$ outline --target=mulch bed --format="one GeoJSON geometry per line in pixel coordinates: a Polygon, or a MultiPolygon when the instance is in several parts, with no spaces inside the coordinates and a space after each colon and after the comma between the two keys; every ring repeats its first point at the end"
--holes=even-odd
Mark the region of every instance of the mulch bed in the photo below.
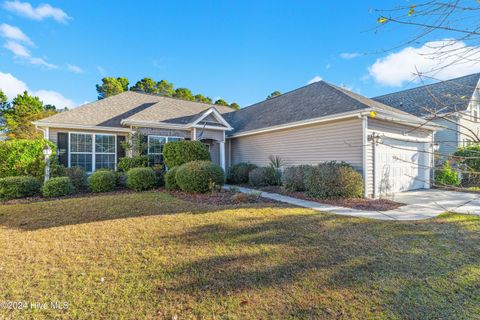
{"type": "Polygon", "coordinates": [[[97,193],[81,192],[66,196],[60,197],[47,198],[40,195],[31,197],[15,199],[3,201],[0,201],[0,205],[8,205],[23,204],[27,204],[37,202],[41,202],[57,200],[76,198],[83,198],[100,196],[109,195],[126,194],[135,193],[135,192],[131,190],[124,189],[122,190],[113,191],[111,192],[97,193]]]}
{"type": "Polygon", "coordinates": [[[227,190],[223,190],[218,192],[213,193],[197,194],[187,193],[179,191],[168,191],[168,193],[174,196],[183,200],[201,204],[216,205],[235,205],[245,203],[253,204],[256,203],[278,203],[277,201],[257,196],[252,195],[248,195],[232,192],[227,190]]]}
{"type": "Polygon", "coordinates": [[[268,187],[259,188],[259,189],[266,192],[277,193],[301,199],[310,201],[314,201],[319,203],[328,204],[336,206],[345,207],[361,210],[386,211],[396,209],[404,205],[404,204],[396,202],[391,200],[385,199],[368,199],[360,198],[338,199],[320,199],[309,197],[303,192],[289,192],[285,190],[278,186],[270,186],[268,187]]]}

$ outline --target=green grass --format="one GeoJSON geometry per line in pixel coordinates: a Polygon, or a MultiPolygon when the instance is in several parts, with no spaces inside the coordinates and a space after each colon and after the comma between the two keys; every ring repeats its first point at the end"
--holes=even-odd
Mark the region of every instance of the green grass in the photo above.
{"type": "Polygon", "coordinates": [[[0,318],[135,319],[170,319],[176,315],[181,319],[198,318],[213,319],[268,319],[272,318],[325,319],[480,319],[480,217],[446,214],[431,220],[415,222],[387,222],[324,214],[311,210],[271,204],[222,207],[202,206],[180,200],[160,192],[147,192],[69,199],[25,204],[0,206],[0,301],[66,302],[70,305],[65,311],[29,309],[20,311],[0,310],[0,318]]]}

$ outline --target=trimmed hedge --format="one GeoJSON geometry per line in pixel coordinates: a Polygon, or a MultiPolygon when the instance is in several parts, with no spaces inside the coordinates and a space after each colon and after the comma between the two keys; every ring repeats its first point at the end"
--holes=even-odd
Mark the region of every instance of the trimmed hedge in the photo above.
{"type": "Polygon", "coordinates": [[[206,146],[200,141],[193,141],[182,140],[178,141],[174,141],[166,143],[163,147],[163,157],[165,165],[170,168],[176,167],[192,161],[210,160],[210,154],[206,146]]]}
{"type": "Polygon", "coordinates": [[[156,176],[157,180],[157,185],[159,186],[163,186],[164,184],[165,167],[162,165],[156,165],[151,167],[153,170],[156,176]]]}
{"type": "Polygon", "coordinates": [[[120,158],[117,166],[119,171],[126,172],[133,168],[146,167],[148,166],[148,156],[144,155],[139,155],[141,156],[127,157],[120,158]]]}
{"type": "Polygon", "coordinates": [[[254,164],[248,163],[240,163],[230,167],[227,180],[231,183],[239,184],[240,183],[248,183],[249,179],[249,173],[258,167],[254,164]]]}
{"type": "Polygon", "coordinates": [[[276,185],[278,184],[278,180],[277,171],[272,167],[260,167],[253,170],[249,173],[249,184],[256,187],[271,186],[276,185]]]}
{"type": "Polygon", "coordinates": [[[11,140],[4,142],[0,142],[0,178],[12,176],[32,176],[40,180],[44,177],[45,164],[43,151],[44,147],[48,144],[52,150],[52,160],[54,158],[56,147],[53,143],[44,139],[36,139],[34,140],[11,140]]]}
{"type": "Polygon", "coordinates": [[[16,176],[14,177],[8,177],[0,179],[0,199],[5,200],[28,197],[36,195],[40,193],[41,188],[41,184],[37,178],[30,176],[16,176]]]}
{"type": "Polygon", "coordinates": [[[282,178],[282,183],[284,188],[288,191],[294,192],[295,191],[306,191],[305,185],[305,181],[307,176],[314,167],[310,165],[300,165],[298,166],[287,167],[284,172],[282,178]]]}
{"type": "Polygon", "coordinates": [[[117,183],[117,178],[116,174],[112,171],[104,170],[98,170],[93,173],[88,179],[88,187],[91,192],[99,193],[100,192],[107,192],[114,191],[116,187],[117,183]]]}
{"type": "Polygon", "coordinates": [[[127,173],[127,187],[133,190],[138,191],[142,191],[152,189],[156,187],[157,183],[157,177],[154,170],[151,168],[145,168],[142,167],[130,169],[127,173]]]}
{"type": "Polygon", "coordinates": [[[176,178],[176,174],[179,167],[172,167],[166,172],[164,176],[165,188],[168,190],[178,190],[180,189],[177,183],[176,178]]]}
{"type": "Polygon", "coordinates": [[[44,183],[44,185],[42,189],[42,193],[44,197],[59,197],[69,195],[74,192],[74,187],[69,177],[56,177],[50,179],[44,183]]]}
{"type": "Polygon", "coordinates": [[[177,170],[175,177],[178,185],[182,191],[193,193],[204,193],[209,191],[216,187],[224,185],[224,178],[225,180],[223,169],[219,166],[209,161],[193,161],[182,165],[177,170]]]}
{"type": "Polygon", "coordinates": [[[349,165],[344,163],[332,162],[322,163],[312,169],[306,176],[305,183],[307,194],[312,197],[329,199],[344,198],[359,198],[363,197],[363,179],[362,175],[349,165]]]}
{"type": "Polygon", "coordinates": [[[88,189],[88,177],[84,169],[80,167],[72,167],[70,168],[66,168],[65,171],[65,176],[69,178],[74,188],[74,192],[79,192],[84,191],[88,189]]]}

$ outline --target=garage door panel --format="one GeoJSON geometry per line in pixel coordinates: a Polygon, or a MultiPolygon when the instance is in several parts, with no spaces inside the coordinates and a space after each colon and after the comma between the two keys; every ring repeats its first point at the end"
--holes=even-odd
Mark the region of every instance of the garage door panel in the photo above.
{"type": "Polygon", "coordinates": [[[424,152],[428,144],[423,142],[421,143],[409,141],[404,141],[383,137],[376,148],[376,180],[375,178],[377,194],[381,195],[385,195],[397,192],[424,188],[429,175],[425,173],[425,167],[428,163],[428,154],[424,152]]]}

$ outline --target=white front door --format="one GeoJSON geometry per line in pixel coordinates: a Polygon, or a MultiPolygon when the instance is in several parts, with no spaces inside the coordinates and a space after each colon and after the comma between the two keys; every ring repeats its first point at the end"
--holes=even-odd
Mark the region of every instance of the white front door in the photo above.
{"type": "Polygon", "coordinates": [[[375,186],[377,195],[384,195],[404,191],[424,188],[428,188],[429,184],[429,164],[428,143],[422,142],[404,141],[392,138],[382,137],[381,142],[376,146],[375,159],[375,186]]]}

